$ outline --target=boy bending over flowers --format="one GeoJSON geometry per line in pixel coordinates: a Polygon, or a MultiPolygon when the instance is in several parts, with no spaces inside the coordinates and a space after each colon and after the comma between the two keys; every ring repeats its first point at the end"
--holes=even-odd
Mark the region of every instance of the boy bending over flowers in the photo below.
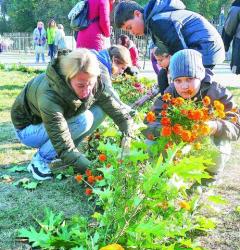
{"type": "Polygon", "coordinates": [[[210,135],[214,144],[218,147],[220,153],[221,163],[207,169],[212,174],[217,174],[222,171],[231,151],[230,142],[238,139],[240,135],[240,118],[239,111],[234,103],[232,99],[232,95],[229,90],[222,86],[212,80],[213,74],[210,69],[205,69],[202,62],[202,57],[200,53],[191,49],[185,49],[179,51],[172,56],[169,67],[171,80],[173,81],[165,91],[165,94],[157,99],[154,104],[151,111],[146,115],[146,122],[148,127],[144,132],[148,144],[154,143],[155,139],[162,137],[168,138],[168,142],[166,148],[173,143],[178,143],[182,141],[188,143],[194,143],[198,146],[199,138],[210,135]]]}

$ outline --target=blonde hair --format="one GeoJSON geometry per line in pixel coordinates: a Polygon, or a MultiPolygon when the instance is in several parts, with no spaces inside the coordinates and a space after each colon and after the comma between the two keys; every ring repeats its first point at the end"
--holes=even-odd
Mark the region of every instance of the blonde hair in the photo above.
{"type": "Polygon", "coordinates": [[[60,57],[60,69],[62,73],[65,77],[66,81],[68,81],[72,78],[78,73],[81,72],[87,73],[92,77],[101,75],[100,74],[100,70],[99,63],[96,56],[91,52],[87,49],[81,48],[73,51],[66,55],[60,57]]]}
{"type": "Polygon", "coordinates": [[[111,59],[113,62],[113,56],[115,60],[114,60],[116,64],[123,64],[127,66],[131,66],[132,64],[131,58],[129,50],[125,47],[121,45],[112,45],[108,50],[111,59]]]}

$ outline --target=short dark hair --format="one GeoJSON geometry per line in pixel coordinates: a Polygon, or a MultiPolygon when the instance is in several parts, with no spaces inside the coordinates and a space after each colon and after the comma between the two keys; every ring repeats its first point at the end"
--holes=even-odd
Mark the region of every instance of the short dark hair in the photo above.
{"type": "Polygon", "coordinates": [[[154,55],[157,56],[167,56],[171,55],[167,46],[166,46],[162,43],[160,44],[158,44],[158,45],[154,51],[154,55]]]}
{"type": "Polygon", "coordinates": [[[114,21],[117,28],[121,28],[124,24],[127,21],[134,18],[134,11],[137,10],[143,13],[143,7],[136,2],[134,1],[123,1],[116,5],[116,7],[114,13],[114,21]]]}

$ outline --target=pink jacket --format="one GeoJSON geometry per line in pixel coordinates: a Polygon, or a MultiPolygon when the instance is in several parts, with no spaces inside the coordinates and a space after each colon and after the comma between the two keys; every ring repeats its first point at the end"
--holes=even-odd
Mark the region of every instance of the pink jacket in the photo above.
{"type": "Polygon", "coordinates": [[[139,63],[138,59],[139,61],[139,56],[137,47],[132,43],[134,42],[130,41],[130,45],[128,49],[129,49],[130,54],[133,67],[134,66],[139,67],[139,63]]]}
{"type": "Polygon", "coordinates": [[[89,18],[92,19],[96,17],[100,17],[98,21],[94,22],[86,29],[78,32],[77,41],[77,48],[83,47],[86,48],[90,49],[94,49],[98,51],[104,49],[104,43],[105,37],[110,37],[110,7],[109,0],[88,0],[89,2],[89,18]]]}

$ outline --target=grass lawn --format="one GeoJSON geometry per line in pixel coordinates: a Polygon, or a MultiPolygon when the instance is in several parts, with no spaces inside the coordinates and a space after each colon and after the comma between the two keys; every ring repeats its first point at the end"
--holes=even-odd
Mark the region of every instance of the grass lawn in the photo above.
{"type": "MultiPolygon", "coordinates": [[[[88,215],[93,209],[94,205],[92,202],[88,202],[83,190],[76,182],[73,177],[61,180],[55,179],[51,181],[42,182],[35,190],[27,190],[21,187],[15,186],[11,183],[26,177],[31,179],[31,175],[27,172],[13,173],[8,170],[15,166],[27,166],[34,152],[35,151],[19,143],[15,136],[11,122],[10,113],[11,106],[17,95],[21,90],[26,82],[35,76],[33,73],[29,74],[27,73],[11,71],[11,72],[0,71],[0,178],[0,215],[0,249],[4,250],[11,249],[24,249],[21,244],[15,241],[17,230],[24,227],[34,226],[36,223],[33,217],[39,217],[43,214],[45,206],[56,212],[63,212],[66,217],[70,217],[75,214],[81,214],[84,216],[88,215]],[[3,175],[8,175],[11,177],[9,183],[7,179],[4,180],[3,175]]],[[[238,142],[233,144],[233,155],[227,167],[227,173],[224,179],[224,183],[216,187],[216,191],[230,201],[224,209],[223,207],[223,214],[226,212],[223,219],[231,228],[220,225],[220,229],[215,230],[211,237],[201,238],[201,240],[208,249],[239,249],[234,247],[240,246],[239,226],[240,224],[240,214],[234,212],[235,207],[240,205],[240,199],[239,194],[240,190],[239,177],[240,177],[238,165],[240,161],[239,151],[240,147],[240,143],[238,142]],[[227,237],[231,239],[231,235],[233,242],[229,245],[226,243],[227,237]]],[[[240,89],[234,88],[230,88],[234,94],[236,102],[240,105],[240,89]]]]}

